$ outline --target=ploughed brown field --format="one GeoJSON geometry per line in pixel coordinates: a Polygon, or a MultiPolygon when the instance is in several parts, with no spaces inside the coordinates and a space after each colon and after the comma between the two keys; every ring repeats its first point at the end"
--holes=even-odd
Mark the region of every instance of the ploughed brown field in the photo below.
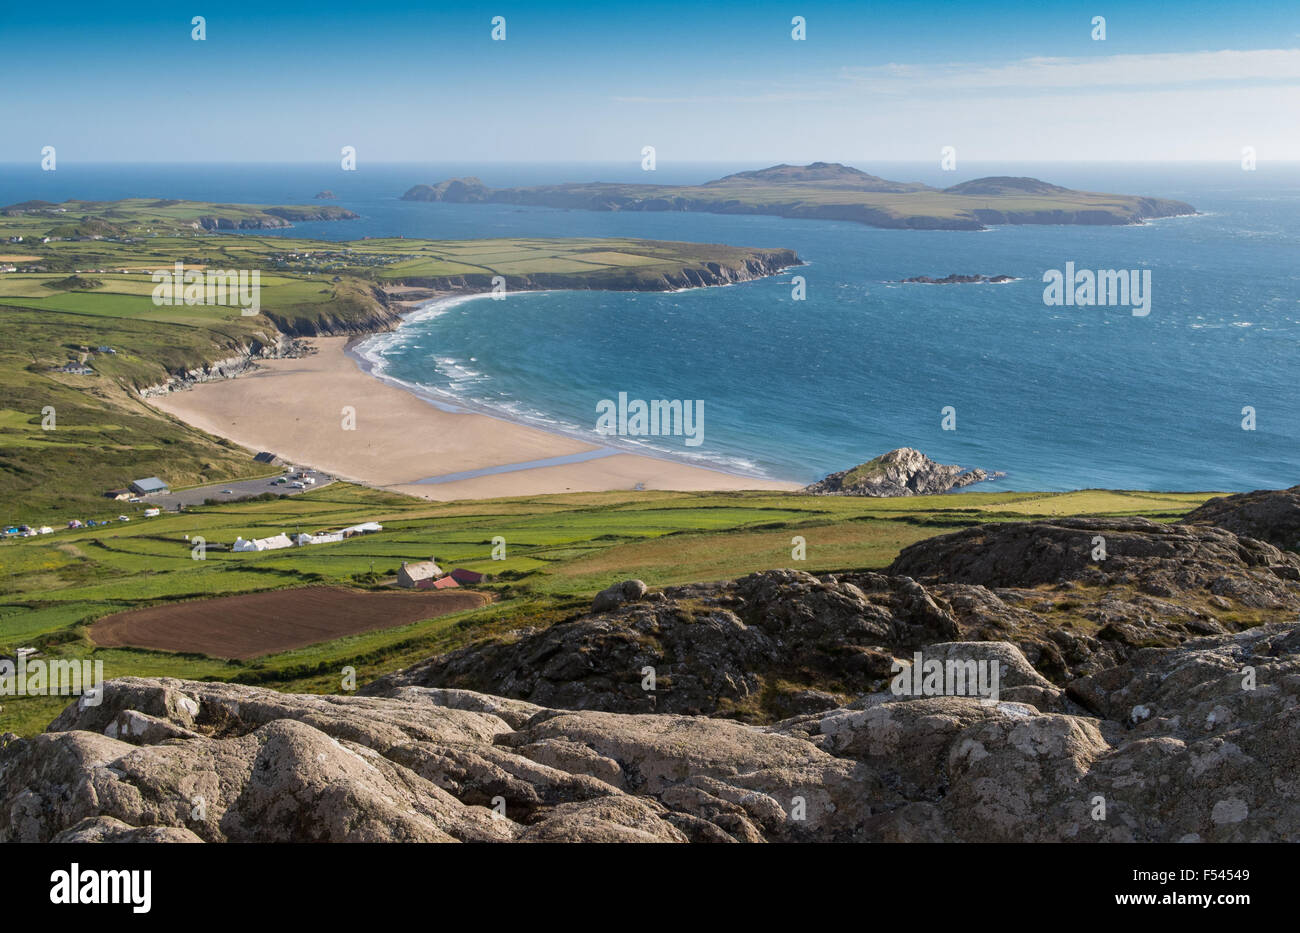
{"type": "Polygon", "coordinates": [[[275,652],[298,648],[347,635],[392,627],[479,607],[491,601],[486,593],[460,590],[407,593],[370,592],[337,587],[314,586],[183,602],[116,613],[94,623],[89,630],[93,642],[104,647],[137,647],[203,654],[220,658],[247,659],[275,652]]]}

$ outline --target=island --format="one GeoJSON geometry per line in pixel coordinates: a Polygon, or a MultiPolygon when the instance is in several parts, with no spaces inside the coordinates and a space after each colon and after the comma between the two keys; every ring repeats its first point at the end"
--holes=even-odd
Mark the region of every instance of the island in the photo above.
{"type": "Polygon", "coordinates": [[[986,177],[939,189],[922,184],[890,181],[839,163],[816,162],[803,166],[783,165],[733,174],[696,186],[605,183],[580,183],[492,189],[474,177],[452,179],[433,184],[417,184],[402,195],[403,200],[464,203],[496,203],[604,211],[683,211],[728,214],[760,214],[791,218],[853,221],[880,228],[932,230],[981,230],[994,225],[1023,224],[1104,225],[1136,224],[1151,218],[1196,214],[1195,208],[1184,202],[1162,198],[1077,191],[1027,177],[986,177]]]}
{"type": "Polygon", "coordinates": [[[1017,280],[1015,277],[1005,274],[991,275],[953,273],[941,278],[936,278],[926,275],[911,277],[900,280],[900,284],[1003,284],[1017,280]]]}

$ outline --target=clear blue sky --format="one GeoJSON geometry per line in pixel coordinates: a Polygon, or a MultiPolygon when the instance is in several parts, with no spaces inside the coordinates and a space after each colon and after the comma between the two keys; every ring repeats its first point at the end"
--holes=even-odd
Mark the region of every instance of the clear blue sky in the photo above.
{"type": "Polygon", "coordinates": [[[972,161],[1238,159],[1242,145],[1256,146],[1261,158],[1300,159],[1300,4],[1290,3],[916,3],[523,3],[457,4],[454,8],[396,3],[189,3],[6,3],[0,14],[0,37],[7,87],[0,104],[0,161],[37,160],[42,146],[55,145],[63,161],[331,161],[346,144],[373,161],[612,161],[638,158],[642,145],[655,145],[660,158],[688,161],[931,160],[947,144],[972,161]],[[492,16],[507,17],[507,41],[490,40],[492,16]],[[792,16],[807,18],[807,41],[791,41],[792,16]],[[207,41],[192,41],[190,19],[206,16],[207,41]],[[1093,15],[1106,16],[1106,41],[1091,39],[1093,15]]]}

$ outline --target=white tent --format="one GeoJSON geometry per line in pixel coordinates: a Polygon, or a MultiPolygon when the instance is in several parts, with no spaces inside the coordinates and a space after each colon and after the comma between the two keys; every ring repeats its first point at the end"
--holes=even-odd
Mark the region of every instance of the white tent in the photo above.
{"type": "Polygon", "coordinates": [[[315,534],[311,534],[301,533],[297,535],[295,541],[300,546],[312,544],[319,544],[341,542],[344,538],[343,532],[323,532],[315,534]]]}
{"type": "Polygon", "coordinates": [[[341,533],[346,537],[358,534],[372,533],[382,531],[382,525],[376,522],[366,522],[343,529],[341,533]]]}
{"type": "Polygon", "coordinates": [[[242,552],[261,551],[292,547],[293,543],[286,534],[282,533],[271,537],[259,539],[245,539],[238,536],[231,550],[242,552]]]}

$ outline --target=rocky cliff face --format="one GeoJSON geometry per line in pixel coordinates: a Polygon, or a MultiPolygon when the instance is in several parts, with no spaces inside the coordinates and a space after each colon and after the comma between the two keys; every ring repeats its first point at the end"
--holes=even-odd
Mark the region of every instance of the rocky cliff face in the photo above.
{"type": "MultiPolygon", "coordinates": [[[[598,594],[590,612],[542,630],[522,629],[380,679],[352,696],[301,696],[236,685],[128,678],[109,683],[101,706],[71,705],[41,737],[0,737],[0,841],[1300,841],[1300,556],[1214,525],[1100,518],[984,525],[912,545],[885,573],[766,571],[736,581],[652,590],[628,580],[598,594]],[[923,662],[994,665],[1000,693],[983,698],[961,690],[912,697],[893,690],[891,680],[920,651],[923,662]]],[[[1256,525],[1261,537],[1276,536],[1286,514],[1256,525]]]]}
{"type": "MultiPolygon", "coordinates": [[[[748,256],[733,262],[705,261],[679,267],[666,272],[652,267],[630,267],[621,270],[604,269],[597,273],[518,273],[510,276],[511,289],[517,291],[559,289],[617,291],[673,291],[688,288],[718,286],[750,281],[779,273],[785,269],[802,264],[795,251],[787,249],[754,249],[748,256]]],[[[402,280],[405,285],[442,291],[484,292],[491,289],[493,273],[431,277],[408,277],[402,280]]]]}
{"type": "Polygon", "coordinates": [[[197,384],[231,378],[256,369],[259,360],[297,356],[303,352],[303,347],[286,335],[275,334],[267,337],[265,341],[255,340],[239,346],[237,352],[227,357],[211,361],[199,366],[173,372],[163,382],[138,388],[140,398],[156,397],[185,389],[197,384]]]}
{"type": "Polygon", "coordinates": [[[959,466],[939,464],[913,448],[898,448],[854,468],[829,475],[821,480],[802,489],[807,494],[888,497],[939,494],[1003,475],[998,473],[992,475],[981,469],[965,469],[959,466]]]}
{"type": "Polygon", "coordinates": [[[207,231],[218,230],[277,229],[293,226],[290,222],[282,218],[268,215],[262,217],[237,219],[213,216],[200,216],[194,223],[195,228],[207,231]]]}
{"type": "Polygon", "coordinates": [[[1300,550],[1300,485],[1284,490],[1264,490],[1212,499],[1186,516],[1186,522],[1212,524],[1241,535],[1266,541],[1280,548],[1300,550]]]}
{"type": "Polygon", "coordinates": [[[235,219],[209,215],[198,217],[193,226],[206,231],[221,230],[278,229],[292,226],[292,222],[327,221],[358,219],[360,215],[338,206],[313,206],[269,207],[259,212],[255,216],[235,219]]]}

